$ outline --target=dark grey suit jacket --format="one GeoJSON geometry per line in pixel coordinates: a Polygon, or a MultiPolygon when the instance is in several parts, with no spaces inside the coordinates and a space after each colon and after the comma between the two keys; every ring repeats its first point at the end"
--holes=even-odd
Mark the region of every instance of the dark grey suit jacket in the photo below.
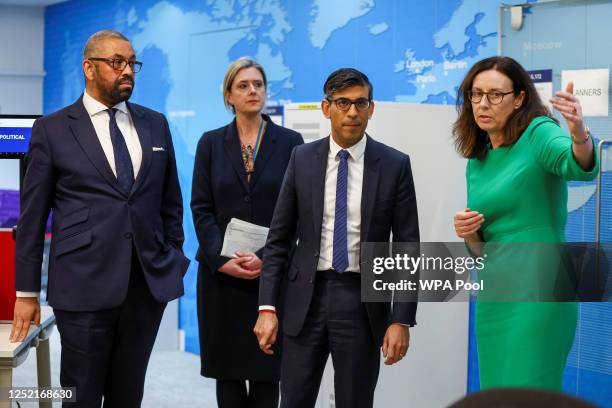
{"type": "MultiPolygon", "coordinates": [[[[283,274],[288,273],[288,280],[283,325],[285,333],[293,336],[298,335],[303,326],[313,293],[314,283],[319,257],[325,182],[330,137],[296,147],[291,157],[276,206],[264,252],[263,266],[260,284],[259,305],[276,305],[283,274]],[[286,262],[296,237],[298,245],[287,273],[286,262]]],[[[419,242],[419,232],[416,200],[409,156],[376,141],[367,135],[367,142],[365,151],[361,211],[361,242],[388,242],[392,231],[394,242],[419,242]]],[[[390,323],[415,324],[417,303],[381,303],[365,303],[374,339],[380,345],[390,323]]]]}

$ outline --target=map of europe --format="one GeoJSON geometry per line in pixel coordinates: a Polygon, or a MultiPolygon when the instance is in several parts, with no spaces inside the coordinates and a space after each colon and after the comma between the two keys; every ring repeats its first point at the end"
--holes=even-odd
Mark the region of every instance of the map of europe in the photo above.
{"type": "MultiPolygon", "coordinates": [[[[185,252],[192,260],[198,246],[189,209],[191,179],[196,143],[203,132],[225,125],[233,116],[224,108],[221,89],[224,74],[230,62],[241,56],[252,56],[264,66],[269,80],[269,104],[320,101],[324,79],[336,68],[347,66],[355,67],[366,73],[373,82],[375,100],[419,103],[454,104],[458,85],[471,65],[478,60],[495,54],[497,50],[497,16],[500,0],[445,0],[423,1],[385,0],[316,0],[292,1],[270,0],[140,0],[136,1],[110,0],[103,11],[93,2],[77,0],[48,7],[46,18],[44,109],[46,114],[70,104],[80,96],[84,88],[81,70],[82,48],[90,34],[100,29],[114,28],[130,38],[143,68],[136,78],[136,87],[131,100],[165,113],[169,121],[173,135],[185,205],[185,252]]],[[[185,281],[186,296],[181,299],[181,326],[186,332],[185,348],[190,351],[198,352],[195,284],[197,264],[193,263],[185,281]]]]}

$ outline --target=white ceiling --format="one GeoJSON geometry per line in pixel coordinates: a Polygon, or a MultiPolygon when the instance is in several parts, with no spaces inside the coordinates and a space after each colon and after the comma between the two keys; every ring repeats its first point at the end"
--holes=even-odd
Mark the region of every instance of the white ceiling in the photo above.
{"type": "Polygon", "coordinates": [[[0,5],[9,5],[30,6],[34,6],[38,7],[42,6],[46,6],[67,1],[68,0],[0,0],[0,5]]]}

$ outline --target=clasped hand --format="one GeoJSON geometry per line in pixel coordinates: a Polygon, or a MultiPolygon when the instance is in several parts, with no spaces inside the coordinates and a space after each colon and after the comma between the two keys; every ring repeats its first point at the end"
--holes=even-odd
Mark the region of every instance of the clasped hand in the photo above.
{"type": "Polygon", "coordinates": [[[252,280],[260,276],[262,263],[261,259],[253,252],[236,252],[236,257],[228,261],[219,268],[220,273],[221,272],[237,278],[252,280]]]}

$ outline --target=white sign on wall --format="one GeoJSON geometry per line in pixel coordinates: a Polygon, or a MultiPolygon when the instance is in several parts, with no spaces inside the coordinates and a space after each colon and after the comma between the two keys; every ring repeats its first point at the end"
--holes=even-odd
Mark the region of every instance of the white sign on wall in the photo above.
{"type": "Polygon", "coordinates": [[[589,69],[587,70],[568,70],[562,71],[562,88],[564,91],[570,81],[574,83],[574,93],[580,101],[584,116],[608,116],[609,106],[608,107],[609,91],[609,69],[589,69]]]}

